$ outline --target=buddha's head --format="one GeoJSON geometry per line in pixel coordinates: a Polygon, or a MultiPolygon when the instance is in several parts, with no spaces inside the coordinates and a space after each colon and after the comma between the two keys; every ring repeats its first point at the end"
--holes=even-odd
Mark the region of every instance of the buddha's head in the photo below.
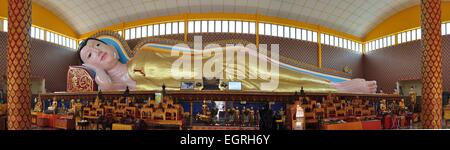
{"type": "Polygon", "coordinates": [[[115,48],[98,39],[94,38],[89,38],[84,40],[80,43],[78,52],[81,62],[90,66],[100,69],[108,70],[115,66],[119,61],[119,57],[118,53],[115,49],[115,48]]]}

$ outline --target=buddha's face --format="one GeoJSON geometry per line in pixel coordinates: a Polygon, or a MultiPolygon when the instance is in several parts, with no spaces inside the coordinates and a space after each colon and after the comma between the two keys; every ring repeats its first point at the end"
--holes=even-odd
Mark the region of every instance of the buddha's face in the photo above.
{"type": "Polygon", "coordinates": [[[80,52],[80,56],[84,63],[92,66],[98,69],[101,69],[108,70],[115,66],[118,62],[119,64],[118,58],[118,54],[116,50],[111,46],[105,44],[99,41],[95,40],[89,40],[87,43],[80,52]]]}

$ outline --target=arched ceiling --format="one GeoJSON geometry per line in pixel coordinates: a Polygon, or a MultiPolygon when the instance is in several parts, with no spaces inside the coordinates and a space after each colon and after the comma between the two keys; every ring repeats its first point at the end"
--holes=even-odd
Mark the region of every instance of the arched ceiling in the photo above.
{"type": "Polygon", "coordinates": [[[363,37],[372,29],[388,17],[404,9],[420,3],[420,0],[32,0],[58,15],[80,34],[101,29],[112,25],[160,16],[174,15],[184,13],[203,13],[214,12],[254,14],[258,12],[260,15],[279,17],[322,26],[359,37],[363,37]]]}

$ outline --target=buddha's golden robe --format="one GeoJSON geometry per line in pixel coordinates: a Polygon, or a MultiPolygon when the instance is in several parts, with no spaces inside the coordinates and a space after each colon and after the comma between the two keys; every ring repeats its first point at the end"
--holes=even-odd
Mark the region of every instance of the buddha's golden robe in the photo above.
{"type": "MultiPolygon", "coordinates": [[[[249,57],[243,57],[246,59],[246,63],[237,63],[237,59],[242,59],[242,57],[238,57],[239,53],[237,52],[247,52],[253,50],[242,47],[238,47],[226,48],[220,48],[214,49],[210,56],[201,55],[201,57],[196,57],[193,55],[199,55],[190,50],[181,50],[178,56],[171,56],[172,49],[165,47],[161,47],[150,44],[147,44],[140,49],[128,63],[128,70],[130,77],[137,82],[136,90],[161,90],[162,85],[164,84],[168,90],[179,90],[182,81],[189,81],[202,82],[201,76],[201,71],[194,67],[194,59],[202,59],[203,67],[210,61],[222,57],[216,57],[215,52],[222,51],[223,59],[222,70],[215,71],[224,75],[220,82],[238,81],[242,83],[242,90],[247,91],[266,91],[261,88],[261,83],[266,83],[270,81],[270,79],[265,80],[258,75],[257,78],[249,79],[250,72],[254,73],[258,66],[249,65],[249,57]],[[176,61],[180,61],[184,60],[179,58],[186,54],[192,55],[190,63],[192,69],[185,71],[172,71],[172,66],[176,61]],[[226,51],[234,51],[234,63],[227,63],[227,60],[233,58],[226,55],[226,51]],[[186,75],[190,78],[186,79],[177,79],[172,76],[177,76],[186,75]],[[245,72],[245,78],[237,78],[237,74],[241,74],[245,72]],[[234,76],[230,73],[230,70],[236,71],[234,76]],[[194,79],[195,76],[201,77],[194,79]]],[[[278,86],[270,91],[287,92],[299,91],[302,87],[309,92],[335,92],[336,90],[331,84],[329,80],[318,77],[314,75],[304,73],[286,66],[284,63],[280,63],[279,70],[279,78],[278,86]]],[[[259,69],[259,74],[270,75],[274,73],[271,70],[271,63],[278,62],[266,56],[268,69],[265,71],[259,69]]],[[[248,56],[249,56],[249,53],[244,53],[248,56]]]]}

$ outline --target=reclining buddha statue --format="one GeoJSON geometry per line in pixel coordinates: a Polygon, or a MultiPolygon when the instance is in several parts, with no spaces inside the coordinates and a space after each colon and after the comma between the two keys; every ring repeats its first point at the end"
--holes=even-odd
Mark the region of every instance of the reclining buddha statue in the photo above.
{"type": "Polygon", "coordinates": [[[121,61],[122,54],[113,46],[100,39],[94,38],[88,38],[81,42],[78,51],[82,64],[96,73],[94,78],[99,90],[107,91],[110,90],[124,90],[127,86],[132,90],[161,90],[161,86],[165,85],[167,90],[179,90],[181,81],[192,81],[201,83],[203,78],[218,78],[224,83],[231,82],[241,82],[243,91],[265,91],[288,92],[297,91],[302,86],[309,92],[333,92],[356,93],[375,93],[377,88],[375,81],[367,81],[363,79],[348,79],[336,76],[324,74],[296,67],[279,61],[274,55],[273,50],[261,53],[254,49],[241,46],[233,46],[224,48],[220,47],[206,48],[204,50],[192,49],[188,47],[149,43],[142,46],[141,48],[134,52],[134,56],[125,62],[121,61]],[[250,61],[258,61],[257,66],[250,61]],[[270,57],[265,53],[271,53],[270,57]]]}

